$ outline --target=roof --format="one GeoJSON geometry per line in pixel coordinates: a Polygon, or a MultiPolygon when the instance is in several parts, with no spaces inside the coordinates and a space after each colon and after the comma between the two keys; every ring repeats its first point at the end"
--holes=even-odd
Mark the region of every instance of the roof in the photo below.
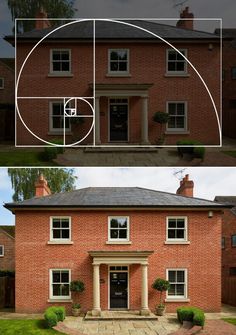
{"type": "Polygon", "coordinates": [[[5,225],[0,225],[0,231],[2,228],[2,230],[12,237],[15,238],[15,226],[5,225]]]}
{"type": "MultiPolygon", "coordinates": [[[[236,29],[230,28],[225,28],[223,29],[222,30],[222,37],[225,38],[236,38],[236,29]]],[[[220,33],[221,29],[216,29],[215,32],[215,34],[220,35],[220,33]]]]}
{"type": "Polygon", "coordinates": [[[126,208],[133,207],[144,208],[148,207],[153,208],[172,208],[170,207],[179,208],[193,207],[200,208],[221,208],[226,206],[216,202],[197,198],[187,197],[170,193],[158,191],[137,187],[90,187],[68,192],[60,193],[42,197],[35,197],[31,199],[22,201],[23,202],[8,203],[4,205],[8,209],[13,210],[19,208],[23,209],[32,208],[53,208],[57,207],[64,208],[122,208],[120,207],[126,208]]]}
{"type": "Polygon", "coordinates": [[[236,214],[236,196],[216,196],[215,199],[215,201],[220,203],[227,204],[233,206],[231,209],[231,211],[235,216],[236,214]]]}
{"type": "MultiPolygon", "coordinates": [[[[194,30],[179,28],[175,26],[157,23],[152,21],[138,20],[122,20],[123,23],[101,20],[97,20],[95,23],[95,35],[96,39],[156,39],[156,37],[151,34],[144,31],[128,25],[124,23],[131,24],[146,29],[163,38],[168,39],[198,39],[205,40],[214,39],[219,40],[219,36],[215,34],[194,30]]],[[[69,25],[60,29],[48,36],[47,39],[80,39],[84,40],[89,39],[93,39],[93,20],[88,20],[69,25]]],[[[27,32],[18,35],[18,39],[24,40],[31,39],[41,39],[56,28],[55,27],[41,30],[34,30],[27,32]]],[[[5,40],[11,40],[14,36],[6,36],[5,40]]]]}
{"type": "Polygon", "coordinates": [[[14,71],[15,67],[15,58],[0,58],[0,62],[1,62],[7,66],[9,68],[14,71]]]}

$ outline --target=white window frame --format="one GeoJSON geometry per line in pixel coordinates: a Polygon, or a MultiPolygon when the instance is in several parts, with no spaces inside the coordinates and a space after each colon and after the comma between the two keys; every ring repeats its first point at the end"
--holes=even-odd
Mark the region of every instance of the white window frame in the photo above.
{"type": "Polygon", "coordinates": [[[69,295],[67,296],[53,296],[53,271],[69,271],[69,284],[70,286],[71,278],[71,269],[49,269],[49,296],[50,300],[70,300],[71,298],[71,292],[69,288],[69,295]]]}
{"type": "Polygon", "coordinates": [[[5,78],[4,77],[0,77],[0,84],[2,81],[2,85],[0,85],[0,89],[4,89],[5,87],[5,78]]]}
{"type": "Polygon", "coordinates": [[[168,123],[167,121],[166,128],[167,132],[176,132],[174,133],[180,132],[187,131],[188,127],[188,105],[187,101],[167,101],[166,104],[166,113],[170,114],[169,113],[169,104],[184,104],[184,110],[185,112],[184,117],[185,121],[184,124],[184,128],[170,128],[168,127],[168,123]]]}
{"type": "Polygon", "coordinates": [[[4,245],[0,245],[0,246],[2,249],[2,253],[0,253],[0,257],[4,257],[5,254],[4,253],[5,249],[4,251],[4,245]]]}
{"type": "Polygon", "coordinates": [[[184,295],[178,295],[172,296],[174,295],[168,295],[168,291],[166,291],[166,299],[167,301],[177,300],[175,301],[182,300],[187,300],[188,298],[188,270],[185,268],[167,268],[166,271],[166,279],[168,282],[169,276],[168,277],[169,271],[184,271],[185,282],[184,283],[184,295]]]}
{"type": "Polygon", "coordinates": [[[51,216],[50,219],[50,242],[62,242],[60,243],[67,242],[71,242],[71,217],[69,216],[51,216]],[[69,219],[69,237],[68,239],[64,238],[60,238],[56,239],[53,238],[53,219],[69,219]]]}
{"type": "Polygon", "coordinates": [[[119,244],[119,242],[130,242],[130,220],[129,216],[123,215],[124,216],[120,215],[121,216],[108,216],[108,242],[111,242],[119,244]],[[126,239],[116,238],[111,238],[110,235],[110,229],[111,229],[110,225],[111,219],[118,219],[121,218],[126,218],[127,220],[127,237],[126,239]]]}
{"type": "Polygon", "coordinates": [[[188,217],[186,216],[170,216],[166,217],[166,242],[173,242],[177,244],[179,243],[177,242],[188,242],[188,217]],[[185,229],[184,227],[185,233],[185,234],[184,238],[168,238],[168,225],[169,219],[184,219],[185,225],[185,229]]]}
{"type": "MultiPolygon", "coordinates": [[[[166,49],[166,73],[170,75],[186,75],[187,73],[187,68],[188,64],[186,60],[184,58],[184,71],[170,71],[168,70],[169,58],[169,53],[170,51],[174,52],[173,51],[177,53],[178,52],[174,49],[166,49]]],[[[178,49],[182,54],[184,51],[184,55],[187,59],[188,55],[188,50],[186,49],[181,49],[183,48],[179,49],[178,49]]]]}
{"type": "Polygon", "coordinates": [[[71,49],[63,49],[57,48],[59,49],[50,49],[50,74],[56,75],[67,74],[71,74],[71,49]],[[53,54],[54,50],[56,52],[61,51],[63,52],[68,51],[69,53],[69,71],[53,71],[53,54]]]}
{"type": "Polygon", "coordinates": [[[111,75],[129,75],[130,71],[130,52],[128,48],[111,48],[113,49],[108,49],[108,74],[111,75]],[[127,70],[125,71],[113,71],[110,69],[111,57],[110,59],[111,53],[114,51],[126,51],[127,53],[127,70]]]}
{"type": "MultiPolygon", "coordinates": [[[[53,118],[52,120],[53,114],[53,104],[59,104],[59,103],[63,105],[63,113],[65,112],[64,109],[65,109],[64,102],[61,100],[54,100],[49,102],[49,131],[54,133],[63,134],[64,130],[64,128],[53,128],[53,118]]],[[[70,118],[69,121],[69,128],[65,128],[65,132],[71,132],[71,127],[70,118]]],[[[61,116],[64,117],[64,115],[61,116]]]]}

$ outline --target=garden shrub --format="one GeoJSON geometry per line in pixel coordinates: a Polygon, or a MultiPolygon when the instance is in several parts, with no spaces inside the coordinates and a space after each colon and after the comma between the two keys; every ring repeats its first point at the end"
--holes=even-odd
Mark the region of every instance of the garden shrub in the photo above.
{"type": "Polygon", "coordinates": [[[203,144],[195,140],[187,139],[183,139],[185,140],[181,140],[177,141],[177,147],[178,152],[182,157],[184,153],[185,154],[189,154],[195,156],[193,157],[204,159],[205,153],[205,147],[201,146],[202,147],[196,147],[196,145],[199,146],[203,144]]]}
{"type": "Polygon", "coordinates": [[[64,307],[54,306],[52,307],[47,308],[44,314],[44,318],[46,322],[46,324],[48,328],[52,328],[52,327],[56,326],[59,321],[63,321],[65,318],[65,309],[64,307]]]}
{"type": "MultiPolygon", "coordinates": [[[[45,147],[43,152],[40,153],[40,159],[43,161],[51,161],[56,158],[58,154],[63,154],[64,152],[64,147],[50,146],[52,147],[45,147]]],[[[54,139],[50,141],[53,144],[63,145],[63,140],[61,139],[54,139]]]]}
{"type": "Polygon", "coordinates": [[[183,323],[183,321],[189,321],[193,322],[193,325],[198,325],[203,327],[205,322],[205,317],[204,313],[201,309],[194,307],[181,307],[177,308],[177,316],[180,323],[183,323]]]}

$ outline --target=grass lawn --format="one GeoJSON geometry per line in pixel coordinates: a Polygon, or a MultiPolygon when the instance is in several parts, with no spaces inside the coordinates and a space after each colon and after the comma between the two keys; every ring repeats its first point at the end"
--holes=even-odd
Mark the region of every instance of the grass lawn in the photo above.
{"type": "Polygon", "coordinates": [[[234,325],[236,325],[236,318],[223,318],[223,320],[234,325]]]}
{"type": "Polygon", "coordinates": [[[0,334],[3,335],[54,335],[65,334],[51,329],[46,329],[44,320],[5,320],[1,319],[0,322],[0,334]]]}
{"type": "Polygon", "coordinates": [[[57,166],[56,164],[50,161],[48,162],[40,160],[39,153],[40,152],[29,152],[25,150],[19,151],[18,152],[9,150],[8,152],[0,152],[0,166],[51,166],[57,166]]]}
{"type": "Polygon", "coordinates": [[[235,157],[236,159],[236,151],[223,151],[223,153],[232,157],[235,157]]]}

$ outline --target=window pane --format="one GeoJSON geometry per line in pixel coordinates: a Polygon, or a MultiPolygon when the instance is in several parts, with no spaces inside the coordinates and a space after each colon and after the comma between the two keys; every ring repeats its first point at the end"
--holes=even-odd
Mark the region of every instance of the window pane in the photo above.
{"type": "Polygon", "coordinates": [[[169,62],[168,65],[168,71],[175,71],[175,63],[173,62],[169,62]]]}
{"type": "Polygon", "coordinates": [[[3,246],[0,246],[0,255],[3,255],[3,246]]]}
{"type": "Polygon", "coordinates": [[[184,63],[182,62],[177,62],[176,65],[176,71],[184,71],[185,69],[184,63]]]}
{"type": "Polygon", "coordinates": [[[168,111],[170,115],[175,115],[176,113],[176,104],[174,103],[169,103],[168,106],[168,111]]]}
{"type": "Polygon", "coordinates": [[[127,219],[125,218],[119,218],[118,220],[119,228],[127,228],[127,219]]]}
{"type": "Polygon", "coordinates": [[[56,71],[54,72],[59,71],[60,71],[60,62],[53,62],[53,71],[56,71]]]}
{"type": "Polygon", "coordinates": [[[175,128],[175,117],[170,117],[168,123],[168,128],[175,128]]]}
{"type": "Polygon", "coordinates": [[[61,295],[60,292],[60,284],[53,284],[53,296],[60,296],[61,295]]]}
{"type": "Polygon", "coordinates": [[[180,229],[179,229],[176,231],[177,235],[176,237],[180,239],[184,239],[184,230],[180,229]]]}
{"type": "Polygon", "coordinates": [[[127,51],[125,50],[119,50],[118,52],[118,56],[119,60],[127,60],[127,51]]]}
{"type": "Polygon", "coordinates": [[[184,228],[185,226],[185,220],[183,219],[177,219],[177,227],[180,228],[184,228]]]}
{"type": "Polygon", "coordinates": [[[176,128],[184,128],[184,117],[177,117],[176,120],[176,128]]]}
{"type": "Polygon", "coordinates": [[[236,247],[236,235],[232,235],[232,246],[236,247]]]}
{"type": "Polygon", "coordinates": [[[62,62],[61,65],[61,70],[64,71],[69,71],[70,70],[69,63],[70,62],[62,62]]]}
{"type": "Polygon", "coordinates": [[[53,104],[53,115],[58,116],[60,116],[62,114],[62,110],[63,110],[62,104],[54,103],[53,104]]]}
{"type": "Polygon", "coordinates": [[[231,71],[232,75],[232,79],[236,79],[236,67],[233,67],[231,71]]]}
{"type": "Polygon", "coordinates": [[[119,65],[119,71],[127,71],[127,63],[125,62],[120,62],[119,65]]]}
{"type": "Polygon", "coordinates": [[[168,291],[168,295],[175,295],[175,284],[171,284],[170,287],[170,289],[168,291]]]}
{"type": "Polygon", "coordinates": [[[176,287],[176,294],[179,295],[184,295],[184,284],[177,284],[176,287]]]}
{"type": "Polygon", "coordinates": [[[111,219],[110,224],[111,228],[118,228],[118,220],[116,219],[111,219]]]}
{"type": "Polygon", "coordinates": [[[172,50],[170,51],[168,51],[168,59],[171,60],[176,60],[176,51],[172,50]]]}
{"type": "MultiPolygon", "coordinates": [[[[179,53],[176,52],[177,56],[177,60],[183,60],[184,62],[184,60],[183,56],[179,53]]],[[[179,51],[184,55],[185,55],[185,52],[183,51],[179,51]]]]}
{"type": "Polygon", "coordinates": [[[118,71],[118,62],[111,62],[110,66],[110,70],[113,71],[118,71]]]}
{"type": "Polygon", "coordinates": [[[176,220],[174,219],[169,219],[168,222],[168,227],[171,228],[175,228],[176,226],[176,220]]]}
{"type": "Polygon", "coordinates": [[[118,60],[118,53],[115,51],[111,51],[110,55],[110,59],[113,60],[118,60]]]}
{"type": "Polygon", "coordinates": [[[65,285],[65,284],[61,286],[61,295],[64,296],[69,296],[69,284],[65,285]]]}
{"type": "Polygon", "coordinates": [[[176,282],[176,271],[168,271],[168,276],[169,280],[168,278],[169,282],[176,282]]]}
{"type": "Polygon", "coordinates": [[[119,238],[124,239],[128,238],[127,237],[127,230],[125,229],[121,229],[123,230],[119,230],[119,238]]]}
{"type": "Polygon", "coordinates": [[[178,283],[182,283],[185,282],[184,277],[184,271],[177,271],[177,281],[178,283]]]}
{"type": "Polygon", "coordinates": [[[53,51],[53,60],[60,60],[60,51],[53,51]]]}
{"type": "Polygon", "coordinates": [[[64,239],[69,239],[69,229],[62,229],[62,236],[60,236],[64,239]]]}
{"type": "Polygon", "coordinates": [[[184,115],[185,111],[185,107],[184,103],[177,103],[176,106],[177,110],[177,114],[180,115],[184,115]]]}
{"type": "Polygon", "coordinates": [[[169,229],[168,232],[168,238],[170,239],[175,238],[175,230],[173,229],[169,229]]]}
{"type": "Polygon", "coordinates": [[[60,228],[60,219],[53,219],[53,228],[60,228]]]}
{"type": "Polygon", "coordinates": [[[61,60],[69,60],[69,51],[64,51],[62,52],[61,53],[61,60]]]}
{"type": "Polygon", "coordinates": [[[69,220],[67,219],[61,219],[61,227],[64,228],[69,228],[69,220]]]}
{"type": "Polygon", "coordinates": [[[57,239],[61,238],[61,233],[60,235],[61,230],[59,229],[53,229],[53,239],[57,239]]]}
{"type": "Polygon", "coordinates": [[[64,283],[69,283],[69,271],[62,271],[61,274],[61,282],[64,283]]]}
{"type": "Polygon", "coordinates": [[[53,271],[53,283],[59,283],[60,281],[60,272],[56,271],[53,271]]]}
{"type": "Polygon", "coordinates": [[[118,238],[118,230],[116,230],[112,229],[110,232],[111,238],[115,238],[114,239],[118,238]]]}

